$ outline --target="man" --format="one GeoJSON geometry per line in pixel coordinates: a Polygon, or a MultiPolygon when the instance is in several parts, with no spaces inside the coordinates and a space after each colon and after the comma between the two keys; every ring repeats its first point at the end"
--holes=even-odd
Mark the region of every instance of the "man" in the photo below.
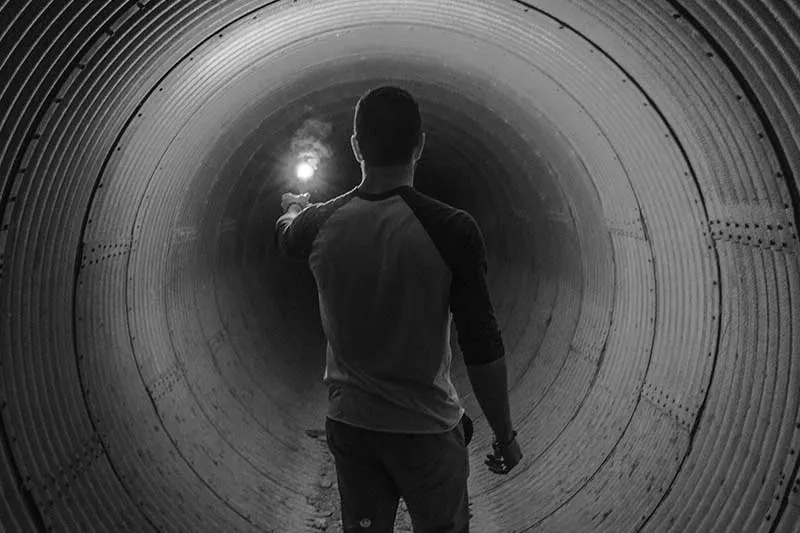
{"type": "Polygon", "coordinates": [[[356,104],[352,149],[363,170],[360,186],[325,203],[309,204],[307,195],[284,194],[282,205],[287,211],[276,224],[276,246],[287,256],[308,262],[317,284],[323,329],[327,338],[325,381],[329,391],[326,433],[336,466],[344,531],[392,532],[400,496],[405,501],[416,532],[467,532],[469,519],[467,484],[469,469],[467,444],[472,428],[450,379],[450,322],[453,318],[474,393],[494,433],[493,451],[484,462],[493,473],[507,474],[523,457],[510,419],[504,347],[486,284],[487,265],[483,237],[472,216],[414,190],[414,172],[426,142],[418,105],[407,91],[387,85],[368,92],[356,104]]]}

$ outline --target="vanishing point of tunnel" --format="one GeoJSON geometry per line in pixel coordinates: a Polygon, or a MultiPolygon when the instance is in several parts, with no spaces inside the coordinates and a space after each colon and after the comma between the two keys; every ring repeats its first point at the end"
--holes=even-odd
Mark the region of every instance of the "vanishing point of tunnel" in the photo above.
{"type": "Polygon", "coordinates": [[[356,186],[362,177],[349,145],[354,105],[363,92],[382,83],[402,86],[419,101],[428,140],[415,179],[418,190],[473,214],[486,239],[490,290],[507,350],[512,418],[526,457],[509,476],[494,476],[481,466],[492,435],[472,393],[454,335],[453,381],[476,428],[470,448],[472,532],[800,532],[800,269],[798,233],[800,162],[800,4],[795,0],[10,0],[0,7],[0,531],[269,532],[337,531],[329,457],[320,434],[325,414],[324,345],[313,280],[307,266],[280,261],[271,238],[282,192],[309,192],[315,202],[332,198],[356,186]],[[290,173],[297,148],[311,139],[322,157],[314,180],[300,184],[290,173]]]}

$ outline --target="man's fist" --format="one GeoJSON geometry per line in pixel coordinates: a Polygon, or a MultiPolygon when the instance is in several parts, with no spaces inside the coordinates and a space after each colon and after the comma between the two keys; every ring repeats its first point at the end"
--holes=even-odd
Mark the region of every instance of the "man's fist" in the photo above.
{"type": "Polygon", "coordinates": [[[509,442],[502,444],[498,443],[496,436],[492,444],[494,454],[487,454],[487,458],[484,462],[493,473],[505,475],[509,473],[521,460],[523,456],[520,446],[516,438],[516,431],[509,442]]]}
{"type": "Polygon", "coordinates": [[[310,193],[307,192],[299,195],[291,193],[286,193],[282,195],[281,207],[284,211],[288,210],[289,206],[293,204],[298,204],[302,210],[309,205],[310,193]]]}

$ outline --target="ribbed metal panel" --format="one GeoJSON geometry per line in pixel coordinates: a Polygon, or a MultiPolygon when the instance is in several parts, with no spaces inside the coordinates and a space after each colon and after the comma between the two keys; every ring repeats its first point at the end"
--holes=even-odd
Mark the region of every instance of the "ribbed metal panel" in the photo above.
{"type": "MultiPolygon", "coordinates": [[[[795,2],[766,1],[762,2],[689,2],[681,12],[716,43],[712,53],[721,55],[739,86],[733,97],[745,106],[751,127],[746,133],[752,144],[767,144],[773,148],[745,155],[762,162],[760,171],[744,176],[744,182],[758,190],[737,202],[730,202],[716,219],[715,236],[728,261],[720,261],[727,273],[730,299],[728,314],[731,327],[721,333],[720,372],[708,404],[709,427],[699,426],[697,434],[698,452],[688,458],[700,465],[677,480],[676,490],[660,509],[677,517],[675,531],[683,527],[713,528],[714,522],[739,524],[743,529],[792,531],[800,527],[798,512],[798,454],[800,450],[800,417],[798,413],[799,346],[797,336],[798,289],[797,264],[798,163],[800,111],[800,13],[795,2]],[[695,488],[713,484],[720,486],[717,496],[697,497],[695,488]],[[735,503],[719,496],[728,493],[740,495],[735,503]],[[703,458],[716,451],[704,469],[703,458]],[[687,514],[688,501],[696,511],[687,514]],[[722,439],[730,433],[735,439],[722,439]]],[[[725,183],[719,188],[729,190],[732,184],[725,183]]]]}
{"type": "Polygon", "coordinates": [[[0,6],[0,485],[0,529],[91,531],[300,531],[312,528],[317,477],[325,458],[301,430],[322,421],[325,397],[312,336],[304,339],[301,310],[281,307],[288,289],[310,281],[282,266],[263,242],[276,213],[281,184],[249,177],[253,164],[228,158],[252,131],[275,139],[281,110],[314,88],[340,92],[326,106],[346,117],[363,84],[399,75],[375,59],[402,58],[404,79],[415,88],[444,147],[458,151],[487,179],[458,185],[455,194],[467,195],[489,245],[491,288],[509,350],[512,408],[527,460],[508,477],[491,476],[481,463],[491,435],[457,361],[453,375],[476,424],[470,482],[474,531],[796,531],[800,526],[800,419],[798,415],[800,267],[796,224],[800,148],[800,10],[792,0],[536,0],[357,0],[129,2],[7,2],[0,6]]]}

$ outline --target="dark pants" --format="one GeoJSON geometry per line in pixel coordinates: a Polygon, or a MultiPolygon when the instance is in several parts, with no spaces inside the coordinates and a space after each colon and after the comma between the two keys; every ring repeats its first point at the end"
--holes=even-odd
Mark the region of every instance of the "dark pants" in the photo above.
{"type": "Polygon", "coordinates": [[[392,533],[400,496],[404,499],[411,518],[415,533],[460,533],[469,531],[469,519],[467,481],[469,470],[467,445],[472,433],[472,422],[466,414],[452,431],[434,434],[401,434],[366,430],[326,418],[326,432],[328,445],[334,458],[341,500],[342,518],[345,533],[357,532],[392,533]]]}

